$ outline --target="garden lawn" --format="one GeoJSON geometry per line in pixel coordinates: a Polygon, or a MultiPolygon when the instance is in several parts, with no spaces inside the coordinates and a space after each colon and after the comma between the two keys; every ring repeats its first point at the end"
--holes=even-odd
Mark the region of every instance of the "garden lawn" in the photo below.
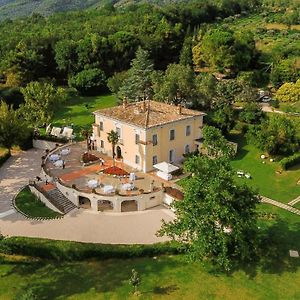
{"type": "Polygon", "coordinates": [[[259,224],[261,234],[268,234],[270,240],[266,240],[267,257],[258,264],[240,268],[229,275],[215,272],[208,263],[188,262],[183,255],[160,256],[153,258],[90,260],[71,262],[43,260],[28,257],[0,255],[0,299],[19,299],[24,292],[30,290],[36,295],[37,299],[72,299],[76,300],[103,299],[138,299],[132,295],[132,288],[128,282],[133,268],[139,272],[141,279],[141,285],[139,289],[141,293],[140,299],[236,299],[268,299],[295,300],[300,298],[300,258],[289,258],[288,249],[300,250],[300,241],[299,237],[300,225],[300,217],[276,207],[266,204],[260,204],[257,210],[274,214],[276,219],[260,219],[259,224]]]}
{"type": "Polygon", "coordinates": [[[50,209],[34,195],[30,191],[29,187],[25,187],[24,189],[20,191],[15,200],[15,204],[18,209],[27,215],[31,217],[56,218],[55,217],[61,216],[62,215],[50,209]]]}
{"type": "Polygon", "coordinates": [[[65,126],[69,126],[73,124],[74,131],[79,138],[81,129],[91,129],[91,126],[94,122],[94,116],[92,113],[97,110],[110,107],[115,106],[117,100],[114,95],[109,94],[105,95],[90,97],[81,97],[77,96],[69,100],[64,104],[59,107],[55,113],[52,121],[52,125],[61,127],[65,126]]]}
{"type": "Polygon", "coordinates": [[[297,166],[287,171],[283,171],[281,175],[275,172],[281,168],[278,162],[270,162],[269,159],[265,159],[265,164],[262,163],[260,156],[263,152],[259,150],[254,146],[247,143],[244,137],[240,135],[234,135],[229,138],[231,140],[239,143],[238,154],[232,162],[232,165],[235,170],[242,170],[247,173],[251,173],[252,179],[247,179],[244,177],[240,178],[236,177],[239,183],[243,182],[250,186],[256,188],[261,195],[268,197],[272,199],[286,203],[292,200],[300,195],[300,185],[297,185],[297,182],[300,178],[300,166],[297,166]]]}

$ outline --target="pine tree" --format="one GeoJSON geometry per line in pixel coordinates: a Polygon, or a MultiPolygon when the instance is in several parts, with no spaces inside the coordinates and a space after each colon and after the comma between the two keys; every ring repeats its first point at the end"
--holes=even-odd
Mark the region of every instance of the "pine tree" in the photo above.
{"type": "Polygon", "coordinates": [[[131,61],[131,67],[128,72],[128,78],[124,82],[119,91],[118,95],[120,99],[127,97],[130,101],[146,99],[152,97],[152,88],[151,75],[154,70],[152,61],[149,59],[149,55],[148,51],[144,50],[140,47],[139,47],[136,53],[136,57],[131,61]]]}

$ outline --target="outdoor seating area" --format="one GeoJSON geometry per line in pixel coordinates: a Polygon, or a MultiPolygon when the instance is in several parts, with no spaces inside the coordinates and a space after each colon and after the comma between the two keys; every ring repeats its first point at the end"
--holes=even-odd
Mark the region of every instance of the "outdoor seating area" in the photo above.
{"type": "Polygon", "coordinates": [[[251,174],[249,173],[247,173],[241,170],[240,170],[238,171],[237,172],[237,176],[240,178],[244,177],[248,179],[251,179],[251,174]]]}
{"type": "Polygon", "coordinates": [[[99,160],[90,165],[85,166],[80,163],[80,159],[86,151],[86,146],[85,142],[70,145],[65,148],[59,149],[48,157],[46,164],[46,170],[52,177],[57,178],[64,184],[69,187],[76,186],[76,190],[90,193],[94,190],[98,195],[108,195],[135,196],[145,192],[146,193],[150,193],[158,190],[162,188],[162,181],[151,174],[146,174],[135,170],[121,162],[115,161],[115,167],[112,158],[96,151],[89,151],[92,155],[97,156],[99,160]],[[61,168],[64,162],[65,167],[61,168]]]}

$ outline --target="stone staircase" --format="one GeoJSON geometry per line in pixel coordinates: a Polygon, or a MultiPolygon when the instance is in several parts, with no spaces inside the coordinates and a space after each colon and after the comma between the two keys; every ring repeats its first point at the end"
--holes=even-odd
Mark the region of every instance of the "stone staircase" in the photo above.
{"type": "Polygon", "coordinates": [[[52,204],[62,212],[65,214],[70,212],[71,211],[77,207],[66,197],[62,194],[60,190],[59,191],[56,187],[48,191],[44,191],[44,193],[47,198],[51,204],[52,204]]]}

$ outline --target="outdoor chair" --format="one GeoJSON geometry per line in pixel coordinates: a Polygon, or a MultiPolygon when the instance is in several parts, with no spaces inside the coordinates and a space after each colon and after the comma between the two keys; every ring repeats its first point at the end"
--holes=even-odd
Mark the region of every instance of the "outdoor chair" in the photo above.
{"type": "Polygon", "coordinates": [[[61,133],[61,130],[63,130],[59,127],[53,127],[51,131],[51,135],[53,136],[60,137],[61,133]]]}

